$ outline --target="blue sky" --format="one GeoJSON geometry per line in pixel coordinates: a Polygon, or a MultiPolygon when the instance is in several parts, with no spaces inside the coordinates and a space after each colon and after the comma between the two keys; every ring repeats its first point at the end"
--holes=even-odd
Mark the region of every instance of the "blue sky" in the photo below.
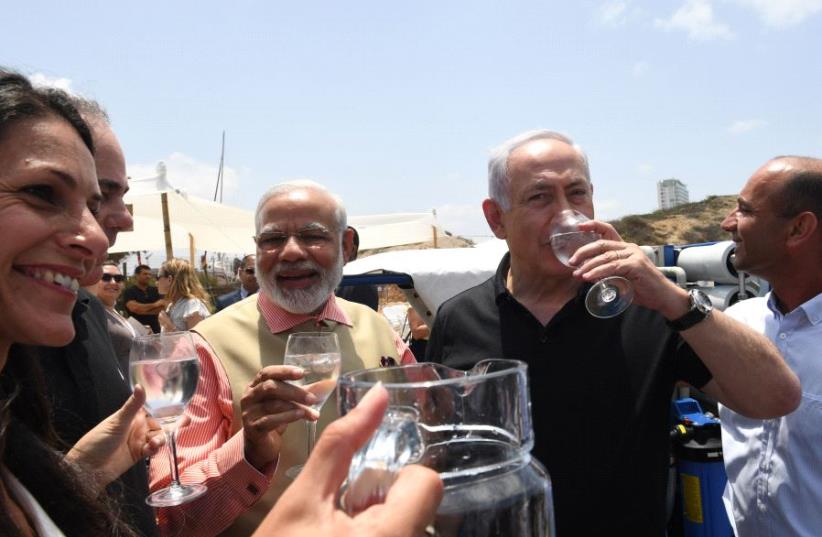
{"type": "Polygon", "coordinates": [[[151,175],[157,161],[165,160],[174,186],[210,198],[213,194],[222,130],[227,136],[225,202],[252,210],[260,194],[275,182],[296,178],[314,178],[342,196],[351,215],[438,210],[439,221],[449,230],[478,239],[489,235],[479,205],[486,194],[486,159],[489,148],[523,130],[540,127],[566,132],[589,153],[598,217],[607,219],[656,209],[656,181],[675,176],[687,184],[693,201],[711,194],[735,194],[758,166],[777,153],[822,156],[822,0],[723,0],[531,2],[451,1],[244,2],[172,1],[66,3],[31,1],[5,4],[0,42],[0,64],[97,98],[108,108],[134,178],[151,175]]]}

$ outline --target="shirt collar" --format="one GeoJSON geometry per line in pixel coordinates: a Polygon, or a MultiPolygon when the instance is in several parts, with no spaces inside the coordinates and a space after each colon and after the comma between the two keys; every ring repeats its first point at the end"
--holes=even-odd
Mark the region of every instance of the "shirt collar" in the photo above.
{"type": "MultiPolygon", "coordinates": [[[[822,323],[822,292],[814,297],[797,307],[794,311],[798,310],[802,310],[810,323],[814,325],[822,323]]],[[[778,307],[776,295],[771,290],[767,295],[767,306],[777,318],[784,317],[778,307]]]]}
{"type": "MultiPolygon", "coordinates": [[[[510,269],[510,252],[506,252],[499,265],[493,281],[495,296],[497,303],[504,299],[516,300],[510,293],[507,288],[507,283],[508,273],[510,269]]],[[[577,302],[584,302],[584,298],[590,287],[594,284],[585,282],[579,288],[574,300],[577,302]]]]}
{"type": "Polygon", "coordinates": [[[258,308],[271,332],[275,334],[285,332],[312,319],[318,326],[325,321],[331,321],[351,327],[352,323],[350,319],[337,303],[335,296],[332,293],[319,314],[295,314],[284,309],[269,298],[265,292],[258,292],[258,308]]]}

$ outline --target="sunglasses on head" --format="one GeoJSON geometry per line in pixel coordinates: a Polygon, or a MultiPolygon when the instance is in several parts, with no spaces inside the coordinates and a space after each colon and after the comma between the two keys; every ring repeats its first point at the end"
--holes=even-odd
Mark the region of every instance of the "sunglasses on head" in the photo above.
{"type": "Polygon", "coordinates": [[[111,282],[113,279],[116,283],[120,283],[124,281],[125,277],[124,275],[118,274],[114,274],[104,273],[102,276],[102,281],[107,282],[111,282]]]}

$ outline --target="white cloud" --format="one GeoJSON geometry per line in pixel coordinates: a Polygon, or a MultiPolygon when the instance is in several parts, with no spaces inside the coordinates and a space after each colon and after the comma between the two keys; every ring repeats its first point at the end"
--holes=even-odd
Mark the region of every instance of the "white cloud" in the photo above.
{"type": "Polygon", "coordinates": [[[766,25],[777,28],[785,28],[797,25],[818,12],[822,11],[822,0],[735,0],[738,4],[753,9],[766,25]]]}
{"type": "MultiPolygon", "coordinates": [[[[175,188],[206,199],[213,199],[216,186],[218,164],[199,161],[192,157],[176,151],[161,160],[166,164],[168,182],[175,188]]],[[[237,171],[224,165],[223,178],[223,200],[227,199],[239,188],[239,175],[237,171]]],[[[145,164],[141,163],[128,166],[128,175],[135,179],[156,176],[156,163],[145,164]]]]}
{"type": "Polygon", "coordinates": [[[649,163],[641,163],[637,165],[637,170],[640,174],[645,175],[649,175],[653,172],[655,168],[653,164],[649,163]]]}
{"type": "Polygon", "coordinates": [[[597,19],[602,25],[614,27],[624,25],[627,21],[628,16],[627,9],[627,2],[623,0],[610,0],[600,5],[597,11],[597,19]]]}
{"type": "Polygon", "coordinates": [[[716,39],[731,39],[735,36],[729,26],[716,20],[714,16],[713,7],[709,0],[688,0],[668,19],[655,19],[654,26],[669,31],[681,30],[687,32],[689,39],[700,41],[706,41],[716,39]]]}
{"type": "Polygon", "coordinates": [[[48,87],[60,89],[71,93],[71,86],[72,82],[69,78],[51,77],[39,72],[33,74],[29,77],[32,84],[37,87],[48,87]]]}
{"type": "Polygon", "coordinates": [[[743,134],[767,126],[767,122],[760,119],[750,119],[746,120],[739,120],[732,123],[727,129],[730,134],[743,134]]]}
{"type": "Polygon", "coordinates": [[[637,61],[632,67],[632,73],[635,77],[639,78],[645,75],[649,68],[649,64],[644,61],[637,61]]]}

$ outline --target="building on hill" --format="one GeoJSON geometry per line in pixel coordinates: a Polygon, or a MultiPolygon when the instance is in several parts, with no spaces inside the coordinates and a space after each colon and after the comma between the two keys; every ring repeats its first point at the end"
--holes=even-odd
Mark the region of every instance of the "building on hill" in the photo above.
{"type": "Polygon", "coordinates": [[[685,204],[689,202],[689,196],[687,186],[679,180],[674,178],[670,178],[657,182],[658,202],[659,209],[670,209],[679,205],[685,204]]]}

